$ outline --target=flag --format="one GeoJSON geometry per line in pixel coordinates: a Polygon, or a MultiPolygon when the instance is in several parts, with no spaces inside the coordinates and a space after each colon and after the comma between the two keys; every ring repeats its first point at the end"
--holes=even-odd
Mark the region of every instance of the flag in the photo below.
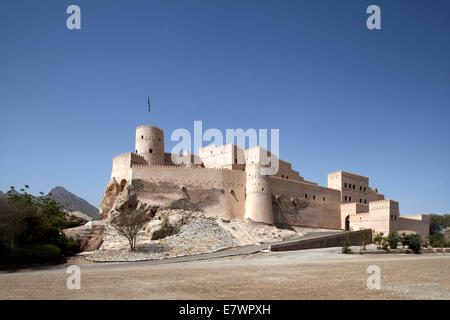
{"type": "Polygon", "coordinates": [[[148,95],[148,112],[150,112],[150,100],[148,95]]]}

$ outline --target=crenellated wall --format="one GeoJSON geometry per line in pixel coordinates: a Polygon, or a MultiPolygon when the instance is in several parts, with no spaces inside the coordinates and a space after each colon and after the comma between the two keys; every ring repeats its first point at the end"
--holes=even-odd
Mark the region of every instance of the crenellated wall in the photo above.
{"type": "MultiPolygon", "coordinates": [[[[372,229],[376,233],[382,232],[386,235],[390,232],[397,231],[397,225],[399,214],[399,207],[398,202],[391,200],[379,200],[370,202],[368,208],[367,212],[358,212],[349,215],[351,230],[372,229]]],[[[343,205],[341,205],[341,210],[349,208],[343,205]]]]}
{"type": "Polygon", "coordinates": [[[134,165],[132,168],[131,179],[141,180],[156,184],[163,183],[185,188],[187,193],[191,190],[211,190],[215,189],[219,190],[223,190],[223,196],[220,205],[205,209],[206,211],[213,212],[217,215],[230,218],[243,219],[245,210],[245,172],[223,169],[214,169],[179,166],[160,166],[134,165]]]}

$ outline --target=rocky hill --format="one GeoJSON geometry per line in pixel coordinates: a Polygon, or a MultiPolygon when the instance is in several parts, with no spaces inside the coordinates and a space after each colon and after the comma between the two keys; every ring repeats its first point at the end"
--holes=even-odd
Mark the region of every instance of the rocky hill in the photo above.
{"type": "Polygon", "coordinates": [[[49,194],[51,198],[58,202],[62,204],[66,204],[65,209],[72,211],[77,211],[82,212],[87,214],[94,219],[98,219],[99,215],[98,214],[98,209],[85,200],[79,197],[68,191],[64,187],[58,186],[51,190],[49,194]]]}

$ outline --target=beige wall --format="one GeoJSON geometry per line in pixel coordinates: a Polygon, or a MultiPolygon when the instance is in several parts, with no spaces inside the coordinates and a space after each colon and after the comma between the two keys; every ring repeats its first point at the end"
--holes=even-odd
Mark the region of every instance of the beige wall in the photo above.
{"type": "Polygon", "coordinates": [[[382,232],[386,235],[390,232],[397,231],[397,226],[399,215],[399,209],[398,202],[391,200],[380,200],[376,201],[369,202],[368,212],[363,212],[352,214],[350,214],[350,228],[353,230],[370,229],[374,230],[374,233],[378,233],[382,232]]]}
{"type": "Polygon", "coordinates": [[[419,215],[410,215],[399,217],[397,227],[397,232],[401,233],[405,232],[406,233],[412,232],[420,235],[424,237],[429,236],[429,216],[427,215],[417,214],[419,215]]]}
{"type": "Polygon", "coordinates": [[[191,167],[157,166],[135,165],[132,169],[131,179],[139,179],[153,183],[167,183],[185,187],[189,190],[190,188],[217,189],[222,189],[224,193],[223,203],[219,206],[209,209],[214,211],[219,216],[240,219],[244,219],[245,205],[245,171],[240,171],[221,169],[211,169],[191,167]]]}
{"type": "Polygon", "coordinates": [[[369,178],[362,176],[342,171],[338,171],[328,175],[328,187],[341,191],[341,200],[343,203],[352,202],[363,203],[367,204],[371,201],[384,200],[384,195],[377,193],[377,188],[369,188],[369,178]]]}
{"type": "Polygon", "coordinates": [[[276,218],[287,224],[301,226],[341,229],[340,208],[340,192],[336,190],[331,189],[298,181],[288,180],[271,176],[269,178],[272,194],[276,197],[286,200],[292,203],[296,203],[297,209],[290,212],[282,209],[281,216],[276,218]]]}

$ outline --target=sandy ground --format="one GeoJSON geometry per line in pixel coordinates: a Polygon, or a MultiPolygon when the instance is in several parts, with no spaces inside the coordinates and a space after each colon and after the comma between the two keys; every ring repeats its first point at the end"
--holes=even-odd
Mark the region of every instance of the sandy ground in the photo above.
{"type": "Polygon", "coordinates": [[[326,248],[291,252],[273,253],[263,253],[251,255],[208,260],[162,264],[154,264],[147,262],[97,264],[75,259],[64,265],[40,270],[0,273],[0,299],[450,299],[450,254],[394,255],[344,255],[337,253],[341,248],[326,248]],[[66,267],[70,264],[78,264],[81,268],[81,290],[69,290],[66,285],[67,278],[66,267]],[[366,283],[368,277],[367,268],[371,265],[378,265],[381,270],[381,290],[368,290],[366,283]]]}

